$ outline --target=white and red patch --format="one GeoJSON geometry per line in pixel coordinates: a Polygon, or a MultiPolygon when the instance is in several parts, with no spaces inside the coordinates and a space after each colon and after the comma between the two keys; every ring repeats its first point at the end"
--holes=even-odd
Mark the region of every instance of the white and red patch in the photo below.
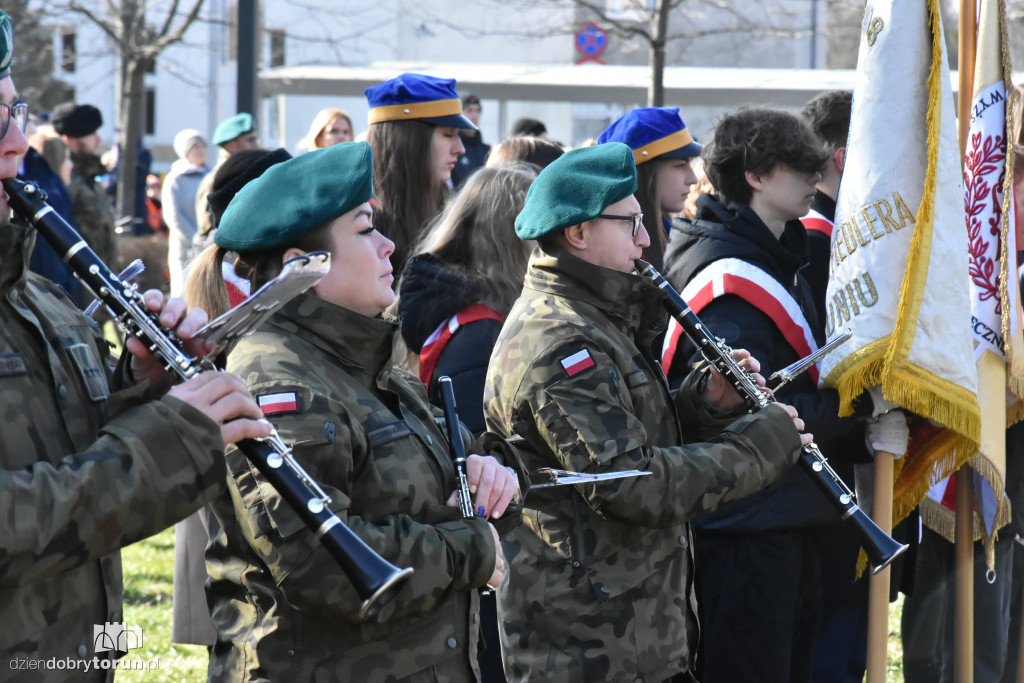
{"type": "Polygon", "coordinates": [[[587,349],[583,349],[578,352],[560,360],[561,363],[568,376],[573,376],[594,366],[595,362],[587,349]]]}
{"type": "Polygon", "coordinates": [[[279,393],[262,395],[257,397],[257,402],[264,415],[268,415],[298,412],[297,392],[283,392],[279,393]]]}

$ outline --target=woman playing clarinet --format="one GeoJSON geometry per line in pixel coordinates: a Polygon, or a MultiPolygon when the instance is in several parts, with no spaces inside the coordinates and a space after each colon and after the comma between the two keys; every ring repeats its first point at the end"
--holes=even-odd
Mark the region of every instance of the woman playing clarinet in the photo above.
{"type": "Polygon", "coordinates": [[[200,258],[195,276],[212,289],[224,288],[220,262],[227,250],[238,254],[234,272],[250,281],[253,291],[279,272],[284,261],[311,251],[331,252],[331,270],[313,289],[289,302],[260,329],[236,344],[226,365],[245,379],[256,400],[304,467],[331,497],[330,507],[373,549],[395,564],[415,571],[372,622],[359,619],[360,598],[312,533],[236,452],[228,455],[230,491],[211,504],[208,596],[218,633],[210,665],[211,680],[477,681],[477,588],[502,584],[505,568],[498,531],[518,522],[518,511],[510,506],[518,480],[505,466],[517,464],[508,450],[503,457],[469,455],[466,465],[476,515],[465,519],[455,505],[456,473],[442,429],[418,379],[393,367],[392,346],[398,322],[381,313],[393,301],[391,255],[394,245],[372,226],[372,155],[367,143],[343,143],[277,164],[240,191],[224,212],[210,257],[200,258]]]}

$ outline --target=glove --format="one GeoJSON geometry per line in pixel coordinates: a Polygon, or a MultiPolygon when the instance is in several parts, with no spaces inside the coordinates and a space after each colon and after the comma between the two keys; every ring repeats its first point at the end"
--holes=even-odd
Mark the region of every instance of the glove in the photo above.
{"type": "Polygon", "coordinates": [[[873,418],[867,422],[865,440],[868,447],[873,451],[883,451],[891,453],[898,459],[906,453],[909,435],[909,429],[903,410],[895,409],[873,418]]]}
{"type": "Polygon", "coordinates": [[[890,411],[898,409],[898,405],[885,399],[882,394],[882,390],[880,385],[876,385],[867,390],[872,400],[873,407],[872,410],[872,417],[877,417],[890,411]]]}

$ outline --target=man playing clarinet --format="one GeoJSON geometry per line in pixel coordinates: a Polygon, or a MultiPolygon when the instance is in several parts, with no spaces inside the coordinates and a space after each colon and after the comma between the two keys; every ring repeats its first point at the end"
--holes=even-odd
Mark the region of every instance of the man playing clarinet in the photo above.
{"type": "MultiPolygon", "coordinates": [[[[0,194],[0,423],[0,520],[4,520],[4,538],[0,561],[0,676],[6,681],[112,681],[118,651],[94,643],[94,626],[122,621],[120,547],[141,540],[189,515],[226,486],[223,446],[243,438],[267,436],[271,430],[240,379],[226,373],[205,373],[170,389],[170,377],[137,339],[128,340],[134,359],[111,387],[107,344],[97,329],[54,284],[28,271],[28,258],[37,235],[33,228],[9,223],[8,199],[0,194]],[[60,668],[46,667],[46,662],[60,662],[60,668]]],[[[12,26],[10,17],[0,10],[0,179],[14,178],[28,145],[23,133],[28,107],[19,100],[11,74],[12,26]]],[[[198,309],[186,314],[183,300],[164,302],[160,292],[146,292],[146,305],[196,353],[208,349],[192,336],[206,320],[206,314],[198,309]]]]}
{"type": "MultiPolygon", "coordinates": [[[[635,263],[650,241],[634,194],[637,184],[633,152],[623,143],[608,143],[569,152],[540,172],[515,223],[519,238],[539,241],[530,261],[523,292],[507,318],[490,363],[484,401],[488,428],[504,437],[517,435],[525,439],[530,469],[549,467],[597,474],[636,469],[652,474],[602,483],[531,490],[525,500],[524,522],[503,545],[511,576],[499,592],[503,655],[507,677],[520,681],[689,680],[697,640],[689,520],[759,490],[788,470],[810,438],[793,408],[778,403],[753,415],[742,414],[741,399],[716,371],[704,366],[671,393],[651,345],[666,328],[659,288],[635,272],[635,263]]],[[[749,372],[758,372],[758,362],[743,350],[733,355],[749,372]]]]}

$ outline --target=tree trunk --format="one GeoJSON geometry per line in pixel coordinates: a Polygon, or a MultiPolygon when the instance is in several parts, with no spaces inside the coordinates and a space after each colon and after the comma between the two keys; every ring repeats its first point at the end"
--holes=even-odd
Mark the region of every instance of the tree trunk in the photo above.
{"type": "Polygon", "coordinates": [[[666,36],[668,28],[669,13],[671,6],[671,0],[657,0],[655,9],[652,14],[650,30],[651,34],[650,47],[650,58],[651,80],[649,85],[647,106],[658,107],[664,106],[664,89],[663,80],[664,76],[666,36]]]}
{"type": "Polygon", "coordinates": [[[124,230],[134,232],[134,225],[138,163],[138,152],[145,95],[143,62],[136,58],[129,58],[126,63],[124,72],[125,80],[122,86],[122,102],[120,114],[118,142],[120,147],[119,168],[116,200],[118,223],[125,225],[124,230]]]}

